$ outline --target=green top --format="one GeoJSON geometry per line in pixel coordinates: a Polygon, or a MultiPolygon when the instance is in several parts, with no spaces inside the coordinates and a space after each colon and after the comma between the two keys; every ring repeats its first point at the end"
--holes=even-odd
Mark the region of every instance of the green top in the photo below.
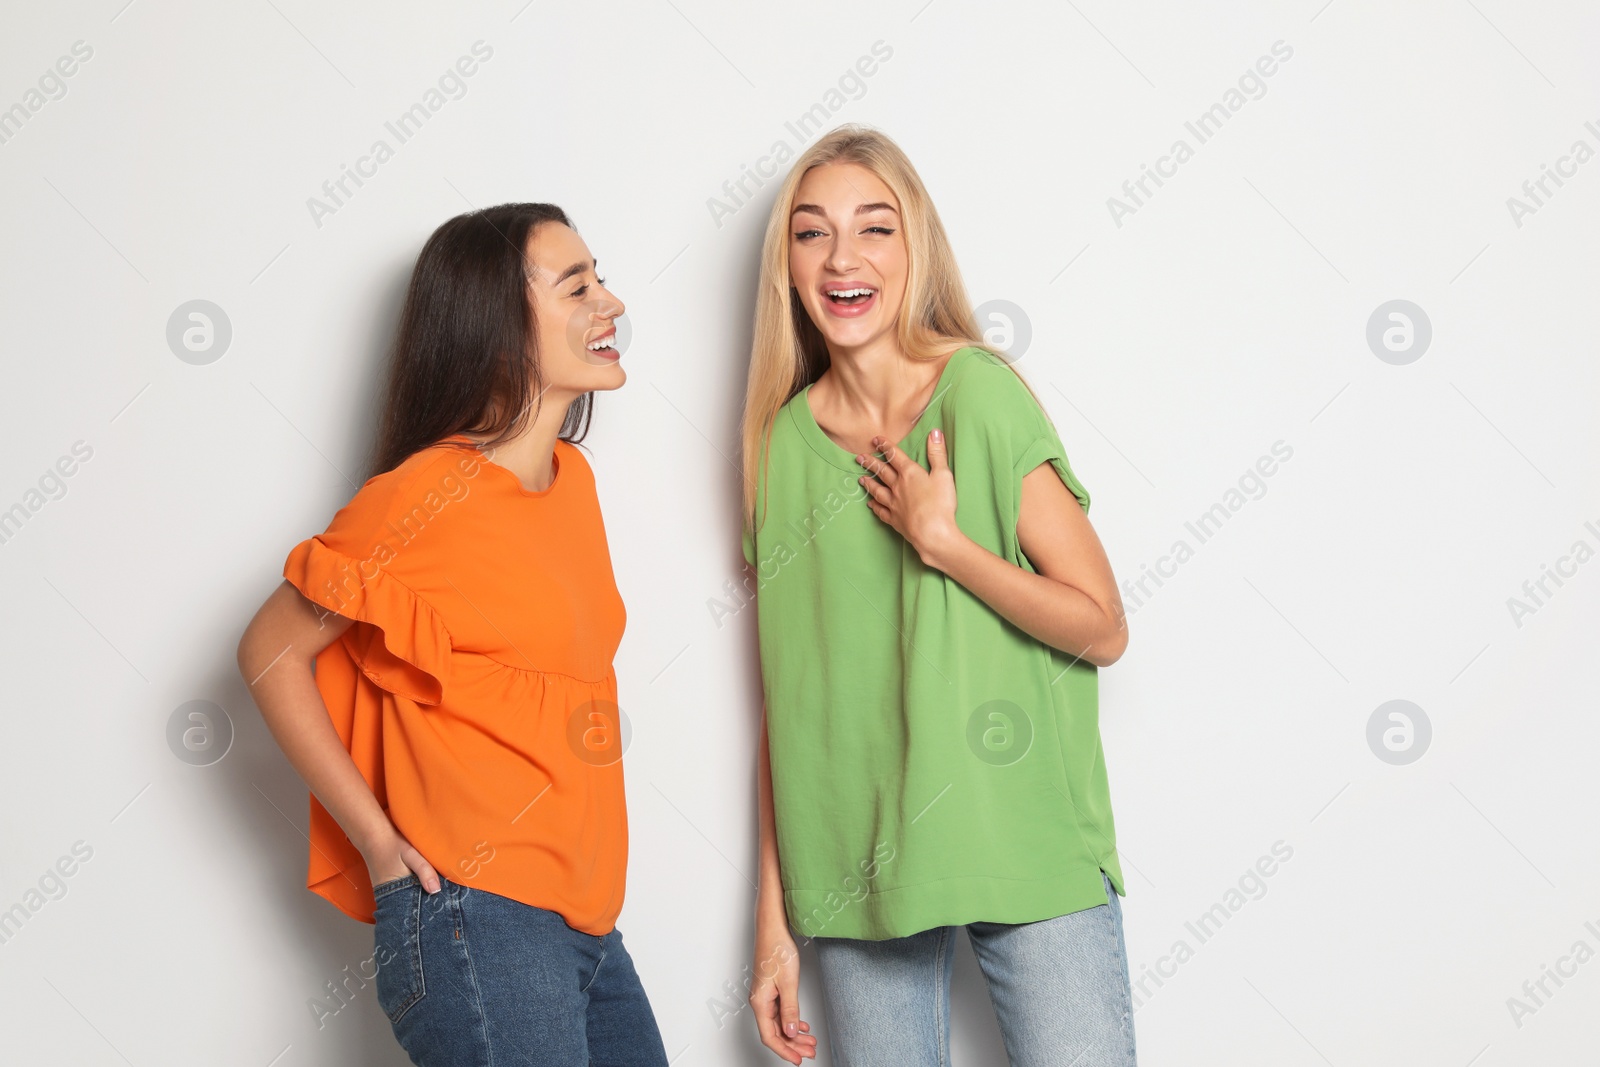
{"type": "MultiPolygon", "coordinates": [[[[780,409],[771,432],[769,467],[758,481],[758,531],[744,533],[744,553],[757,575],[759,637],[784,901],[790,924],[803,935],[887,940],[947,924],[1038,921],[1106,903],[1101,869],[1124,895],[1098,724],[1097,670],[1025,634],[950,577],[921,563],[915,549],[867,508],[854,455],[827,436],[812,415],[806,387],[780,409]]],[[[1027,386],[1001,358],[981,348],[963,348],[948,358],[930,403],[899,448],[926,468],[926,436],[941,427],[958,493],[957,524],[975,543],[1032,572],[1016,535],[1022,477],[1049,461],[1087,512],[1090,497],[1069,467],[1059,436],[1027,386]]]]}

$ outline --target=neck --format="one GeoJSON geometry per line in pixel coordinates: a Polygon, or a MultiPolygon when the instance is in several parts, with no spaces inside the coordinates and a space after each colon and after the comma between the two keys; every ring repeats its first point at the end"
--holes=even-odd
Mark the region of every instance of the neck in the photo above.
{"type": "Polygon", "coordinates": [[[900,412],[923,396],[942,369],[943,361],[914,359],[906,355],[892,332],[859,347],[846,348],[829,345],[830,365],[828,371],[841,406],[862,412],[872,421],[887,424],[900,412]]]}
{"type": "Polygon", "coordinates": [[[571,403],[575,397],[556,397],[552,390],[544,395],[542,403],[522,431],[515,436],[484,451],[493,462],[511,471],[529,491],[541,492],[549,488],[554,479],[553,462],[554,448],[571,403]]]}

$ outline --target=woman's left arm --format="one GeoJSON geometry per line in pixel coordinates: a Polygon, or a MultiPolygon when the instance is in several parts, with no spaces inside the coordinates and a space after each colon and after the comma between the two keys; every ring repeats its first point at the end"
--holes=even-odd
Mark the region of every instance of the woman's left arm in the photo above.
{"type": "Polygon", "coordinates": [[[1117,661],[1127,647],[1128,634],[1122,602],[1104,549],[1082,508],[1048,462],[1023,476],[1017,533],[1020,547],[1038,573],[1030,573],[969,539],[956,524],[956,490],[941,432],[934,430],[928,440],[929,471],[882,438],[874,438],[873,447],[882,449],[883,460],[859,454],[856,458],[875,475],[862,477],[872,511],[904,536],[926,564],[948,575],[1017,627],[1050,646],[1103,668],[1117,661]]]}

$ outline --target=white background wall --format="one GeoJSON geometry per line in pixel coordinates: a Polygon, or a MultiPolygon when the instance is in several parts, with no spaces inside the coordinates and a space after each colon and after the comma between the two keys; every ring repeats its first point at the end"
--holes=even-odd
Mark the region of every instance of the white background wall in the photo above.
{"type": "MultiPolygon", "coordinates": [[[[1103,676],[1103,728],[1130,891],[1124,911],[1135,980],[1158,965],[1135,1018],[1145,1064],[1553,1064],[1592,1054],[1600,995],[1594,634],[1600,621],[1600,563],[1588,559],[1518,622],[1507,601],[1575,548],[1600,549],[1593,263],[1600,161],[1588,161],[1519,223],[1506,201],[1582,142],[1600,150],[1599,15],[1578,2],[1016,3],[749,4],[730,0],[421,4],[103,0],[6,6],[0,106],[41,104],[0,148],[4,370],[0,504],[29,512],[0,550],[5,729],[0,755],[0,905],[31,912],[0,950],[0,1036],[7,1063],[389,1065],[405,1062],[369,989],[320,1028],[307,1002],[371,952],[371,932],[304,890],[306,791],[265,731],[232,664],[235,641],[295,542],[320,530],[359,482],[373,431],[374,393],[410,265],[428,232],[454,213],[508,200],[547,199],[569,209],[630,312],[629,385],[600,399],[590,442],[629,623],[617,667],[634,737],[626,757],[633,846],[625,929],[676,1064],[764,1064],[747,1012],[719,1026],[714,1007],[748,962],[753,870],[754,611],[715,624],[712,603],[741,571],[734,457],[757,247],[773,184],[719,224],[707,201],[770,150],[876,41],[893,53],[830,118],[885,128],[916,161],[950,229],[974,304],[1003,299],[1020,310],[987,324],[1031,337],[1019,365],[1042,394],[1095,501],[1091,514],[1121,579],[1160,565],[1170,575],[1135,601],[1130,652],[1103,676]],[[479,41],[494,55],[337,213],[313,221],[308,202],[479,41]],[[195,699],[222,707],[234,733],[223,759],[190,766],[167,740],[175,710],[195,699]],[[166,341],[168,317],[195,298],[222,308],[232,342],[208,364],[182,362],[166,341]],[[1432,343],[1403,366],[1374,355],[1367,320],[1397,298],[1423,309],[1432,343]],[[1185,129],[1280,40],[1293,54],[1206,144],[1185,129]],[[1186,528],[1281,440],[1293,453],[1204,545],[1186,528]],[[1187,928],[1281,840],[1294,854],[1204,944],[1187,928]],[[1394,699],[1415,702],[1432,728],[1396,765],[1368,744],[1369,718],[1394,699]],[[1195,154],[1118,225],[1106,202],[1182,137],[1195,154]],[[78,40],[92,49],[55,100],[25,95],[78,40]],[[78,841],[91,853],[53,898],[31,893],[78,841]],[[1583,941],[1585,962],[1536,1001],[1522,991],[1583,941]],[[80,441],[93,452],[59,487],[44,474],[80,441]],[[1184,539],[1193,558],[1161,562],[1184,539]]],[[[958,1063],[1001,1061],[981,979],[963,943],[955,1008],[958,1063]]],[[[820,1027],[820,994],[808,978],[804,1006],[820,1027]]]]}

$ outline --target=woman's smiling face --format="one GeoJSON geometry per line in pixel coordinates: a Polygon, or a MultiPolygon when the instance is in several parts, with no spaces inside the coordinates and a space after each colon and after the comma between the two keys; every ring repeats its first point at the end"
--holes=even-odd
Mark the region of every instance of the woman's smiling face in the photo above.
{"type": "Polygon", "coordinates": [[[833,350],[856,350],[894,335],[905,292],[909,262],[898,200],[886,184],[868,169],[852,162],[815,166],[800,180],[791,214],[789,257],[791,280],[809,317],[833,350]]]}
{"type": "Polygon", "coordinates": [[[615,320],[624,313],[624,304],[606,289],[596,270],[596,261],[579,235],[567,226],[553,222],[538,226],[529,236],[524,259],[536,321],[537,347],[545,390],[577,396],[590,391],[617,389],[626,379],[617,349],[615,320]]]}

